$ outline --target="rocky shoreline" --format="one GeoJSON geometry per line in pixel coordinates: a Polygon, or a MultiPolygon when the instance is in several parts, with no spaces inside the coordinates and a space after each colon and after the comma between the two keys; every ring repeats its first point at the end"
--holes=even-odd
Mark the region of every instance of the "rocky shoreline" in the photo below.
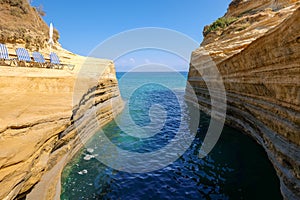
{"type": "Polygon", "coordinates": [[[63,168],[72,157],[95,132],[99,128],[113,119],[123,108],[123,102],[119,90],[113,63],[108,60],[86,58],[74,55],[69,55],[69,60],[76,65],[75,71],[39,68],[11,67],[1,66],[0,71],[1,102],[0,131],[1,135],[0,142],[1,149],[0,162],[0,176],[1,184],[0,199],[12,199],[25,197],[29,199],[52,199],[59,196],[60,190],[60,175],[63,168]],[[82,71],[80,67],[89,69],[82,71]]]}
{"type": "Polygon", "coordinates": [[[209,33],[207,31],[213,28],[205,27],[206,35],[201,47],[193,52],[188,79],[198,97],[198,102],[203,111],[209,113],[211,105],[210,98],[210,92],[207,88],[204,79],[209,80],[209,77],[202,77],[201,72],[207,65],[206,59],[204,55],[209,54],[221,74],[227,95],[227,124],[231,125],[255,138],[258,143],[263,146],[276,170],[281,182],[281,191],[285,199],[300,199],[300,139],[299,135],[300,125],[300,86],[299,82],[300,74],[300,48],[299,43],[300,21],[300,11],[299,4],[294,1],[240,1],[236,0],[231,3],[225,18],[231,17],[236,20],[224,28],[217,28],[209,33]]]}

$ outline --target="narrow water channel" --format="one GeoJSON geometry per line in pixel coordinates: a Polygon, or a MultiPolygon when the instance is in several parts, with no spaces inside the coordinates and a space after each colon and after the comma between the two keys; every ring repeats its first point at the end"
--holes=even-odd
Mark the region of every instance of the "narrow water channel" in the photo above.
{"type": "MultiPolygon", "coordinates": [[[[85,147],[80,151],[64,169],[62,179],[62,190],[61,199],[126,199],[130,200],[141,199],[271,199],[282,199],[279,187],[279,179],[265,152],[253,139],[234,129],[225,126],[217,144],[209,155],[202,159],[199,158],[199,150],[208,128],[210,118],[202,112],[199,126],[195,133],[189,133],[191,119],[184,101],[185,84],[187,73],[180,73],[181,78],[171,73],[133,73],[128,76],[126,81],[120,81],[120,88],[122,96],[127,103],[128,113],[124,112],[114,121],[105,126],[101,132],[95,134],[85,147]],[[144,153],[155,151],[162,149],[173,139],[179,130],[184,130],[187,135],[195,134],[195,138],[187,150],[174,162],[160,169],[153,171],[141,173],[131,173],[117,170],[105,165],[97,159],[97,155],[106,153],[109,158],[109,152],[105,152],[99,145],[103,132],[113,144],[126,151],[144,153]],[[153,105],[158,104],[166,111],[165,116],[159,115],[155,118],[165,117],[164,125],[160,128],[158,133],[152,137],[146,138],[137,138],[127,134],[125,131],[136,131],[130,125],[129,119],[125,116],[129,113],[136,126],[145,126],[151,122],[149,111],[153,105]],[[137,90],[131,89],[137,85],[142,85],[137,90]],[[127,124],[126,130],[120,128],[120,123],[123,127],[127,124]],[[142,84],[146,79],[148,84],[142,84]]],[[[117,73],[118,78],[122,79],[125,73],[117,73]]],[[[165,156],[172,155],[172,152],[165,152],[165,156]]],[[[150,161],[145,163],[145,168],[149,167],[150,161]]],[[[155,109],[150,112],[155,115],[155,109]]]]}

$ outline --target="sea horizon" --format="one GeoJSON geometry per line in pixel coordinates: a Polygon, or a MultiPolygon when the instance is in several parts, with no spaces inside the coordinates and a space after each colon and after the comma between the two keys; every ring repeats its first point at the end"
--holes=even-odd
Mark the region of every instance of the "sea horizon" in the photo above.
{"type": "Polygon", "coordinates": [[[20,0],[0,0],[0,200],[92,200],[96,199],[145,200],[197,200],[201,199],[222,200],[240,199],[251,200],[300,200],[300,62],[300,0],[228,0],[202,1],[196,0],[98,1],[20,0]]]}

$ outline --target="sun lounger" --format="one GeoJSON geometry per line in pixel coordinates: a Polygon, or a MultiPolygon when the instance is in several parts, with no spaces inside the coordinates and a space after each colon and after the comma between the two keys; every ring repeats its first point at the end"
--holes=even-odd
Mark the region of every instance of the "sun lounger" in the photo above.
{"type": "Polygon", "coordinates": [[[5,61],[9,61],[10,62],[9,65],[12,65],[10,64],[15,63],[16,66],[16,59],[12,58],[9,57],[9,54],[7,48],[5,44],[1,44],[0,42],[0,59],[1,63],[7,64],[5,62],[5,61]]]}
{"type": "Polygon", "coordinates": [[[29,54],[27,50],[23,48],[18,48],[17,47],[16,52],[18,59],[18,65],[24,64],[24,66],[26,66],[26,62],[27,64],[28,62],[29,66],[32,66],[33,63],[29,54]]]}
{"type": "Polygon", "coordinates": [[[35,63],[41,67],[46,67],[48,66],[48,62],[47,64],[46,62],[43,55],[41,53],[37,52],[33,52],[32,55],[33,58],[35,63]]]}
{"type": "Polygon", "coordinates": [[[55,65],[58,69],[62,69],[65,67],[63,66],[67,66],[70,70],[73,70],[75,66],[76,65],[67,64],[63,64],[61,63],[59,58],[56,53],[52,52],[51,54],[50,52],[50,66],[54,66],[55,68],[55,65]]]}

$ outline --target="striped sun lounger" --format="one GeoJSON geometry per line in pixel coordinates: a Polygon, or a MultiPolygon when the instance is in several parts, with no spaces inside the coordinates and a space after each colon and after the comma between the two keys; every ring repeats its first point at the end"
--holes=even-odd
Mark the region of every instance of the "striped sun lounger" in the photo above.
{"type": "Polygon", "coordinates": [[[7,64],[5,62],[5,61],[9,61],[9,65],[12,65],[12,63],[15,63],[16,66],[16,59],[12,58],[9,57],[9,54],[7,48],[5,44],[1,44],[0,42],[0,59],[1,63],[7,64]]]}
{"type": "Polygon", "coordinates": [[[56,53],[52,52],[51,54],[50,52],[50,66],[54,66],[55,68],[55,65],[58,69],[62,69],[65,67],[63,66],[67,66],[70,70],[73,70],[75,66],[76,65],[67,64],[63,64],[61,63],[59,58],[56,53]]]}
{"type": "Polygon", "coordinates": [[[46,67],[48,66],[48,62],[47,64],[44,57],[41,53],[37,52],[33,52],[32,55],[33,58],[35,63],[39,65],[41,67],[46,67]]]}
{"type": "Polygon", "coordinates": [[[32,66],[33,63],[29,54],[27,50],[23,48],[18,48],[17,47],[16,52],[18,59],[18,65],[24,64],[24,66],[26,66],[26,62],[27,64],[28,62],[29,66],[32,66]]]}

